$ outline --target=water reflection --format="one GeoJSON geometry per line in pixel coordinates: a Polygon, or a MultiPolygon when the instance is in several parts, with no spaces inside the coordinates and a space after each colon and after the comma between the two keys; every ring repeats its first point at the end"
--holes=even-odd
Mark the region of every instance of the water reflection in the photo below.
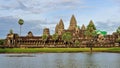
{"type": "Polygon", "coordinates": [[[35,57],[35,55],[29,54],[9,54],[11,55],[6,55],[6,57],[35,57]]]}
{"type": "Polygon", "coordinates": [[[0,68],[120,68],[120,54],[118,53],[91,53],[93,54],[89,53],[45,53],[43,54],[0,54],[0,68]]]}

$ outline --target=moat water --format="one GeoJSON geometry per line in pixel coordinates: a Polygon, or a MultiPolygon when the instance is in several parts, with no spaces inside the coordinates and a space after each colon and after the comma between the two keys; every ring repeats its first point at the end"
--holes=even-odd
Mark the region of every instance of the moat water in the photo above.
{"type": "Polygon", "coordinates": [[[84,53],[45,53],[29,54],[0,54],[0,68],[120,68],[120,53],[109,53],[95,52],[91,54],[92,53],[86,52],[84,53]]]}

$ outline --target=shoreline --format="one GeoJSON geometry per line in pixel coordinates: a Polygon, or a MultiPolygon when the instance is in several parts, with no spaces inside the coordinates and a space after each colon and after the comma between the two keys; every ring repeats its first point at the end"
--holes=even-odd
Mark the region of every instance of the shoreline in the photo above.
{"type": "MultiPolygon", "coordinates": [[[[0,53],[1,54],[41,54],[54,53],[92,53],[90,52],[39,52],[33,53],[31,52],[32,53],[28,52],[24,53],[26,52],[22,53],[18,53],[12,52],[10,53],[0,53]]],[[[120,52],[109,52],[105,51],[107,52],[103,51],[104,52],[100,51],[102,52],[91,52],[94,53],[120,53],[120,52]]]]}
{"type": "MultiPolygon", "coordinates": [[[[12,53],[20,53],[18,54],[23,53],[79,53],[86,52],[90,52],[90,48],[3,48],[5,49],[0,48],[0,54],[4,54],[7,53],[5,54],[9,53],[7,54],[12,53]]],[[[116,47],[118,48],[93,48],[93,51],[91,52],[101,52],[114,53],[120,53],[120,47],[116,47]]]]}

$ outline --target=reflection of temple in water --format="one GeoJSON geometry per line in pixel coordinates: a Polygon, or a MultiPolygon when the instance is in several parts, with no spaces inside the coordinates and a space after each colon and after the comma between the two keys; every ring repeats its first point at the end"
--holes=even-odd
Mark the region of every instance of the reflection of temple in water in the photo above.
{"type": "MultiPolygon", "coordinates": [[[[59,37],[58,38],[56,41],[52,39],[52,36],[50,35],[49,28],[45,28],[43,31],[43,34],[46,34],[48,36],[45,42],[42,38],[42,36],[34,36],[32,32],[30,31],[29,31],[27,36],[19,36],[19,35],[14,33],[10,34],[8,34],[5,42],[5,46],[8,47],[66,47],[66,42],[65,44],[63,39],[62,41],[62,34],[66,32],[70,32],[72,34],[72,38],[70,42],[69,47],[89,47],[88,44],[88,43],[90,39],[85,36],[86,26],[85,28],[84,23],[81,27],[81,29],[78,25],[77,27],[77,22],[74,16],[73,14],[70,21],[69,29],[68,27],[68,29],[64,29],[64,24],[61,18],[60,21],[56,26],[55,29],[55,33],[57,33],[59,37]],[[77,40],[81,43],[77,46],[75,45],[75,41],[77,40]]],[[[115,43],[116,38],[118,38],[118,35],[115,33],[111,34],[113,35],[106,35],[105,40],[102,42],[94,42],[94,47],[111,47],[116,46],[115,43]]]]}

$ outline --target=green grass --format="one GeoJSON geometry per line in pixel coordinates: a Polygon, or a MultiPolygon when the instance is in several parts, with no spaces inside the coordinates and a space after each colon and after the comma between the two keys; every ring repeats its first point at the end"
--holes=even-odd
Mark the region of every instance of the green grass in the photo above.
{"type": "MultiPolygon", "coordinates": [[[[90,52],[90,48],[7,48],[1,49],[0,47],[0,53],[63,53],[67,52],[71,53],[76,52],[90,52]]],[[[120,54],[120,48],[93,48],[93,52],[119,52],[120,54]]]]}
{"type": "Polygon", "coordinates": [[[120,48],[93,48],[93,51],[96,52],[120,52],[120,48]]]}

